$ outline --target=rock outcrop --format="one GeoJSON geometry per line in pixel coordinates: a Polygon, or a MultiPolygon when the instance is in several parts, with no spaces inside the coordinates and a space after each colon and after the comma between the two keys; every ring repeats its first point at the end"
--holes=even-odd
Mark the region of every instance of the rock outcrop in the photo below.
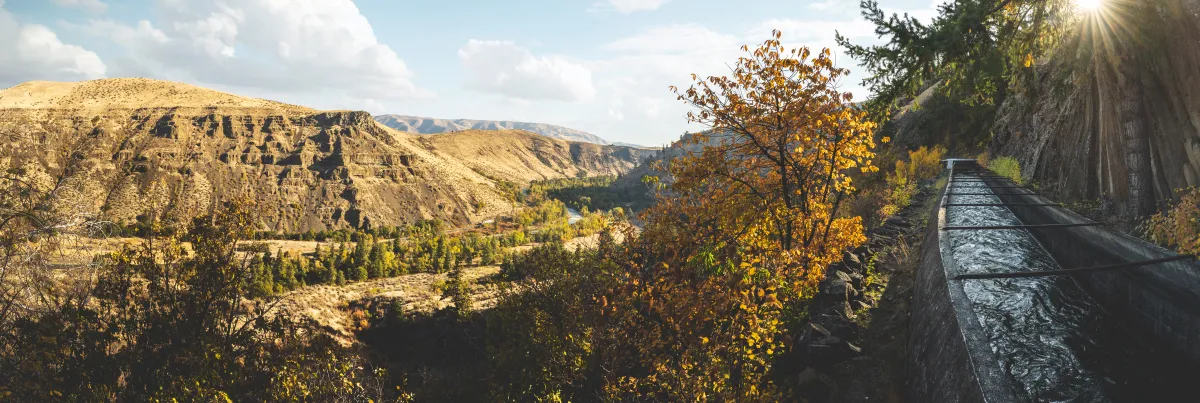
{"type": "Polygon", "coordinates": [[[618,173],[631,167],[636,159],[621,159],[624,147],[606,151],[603,146],[555,141],[559,154],[529,151],[536,158],[521,158],[528,135],[505,132],[489,133],[492,139],[520,138],[490,155],[463,155],[469,165],[452,152],[438,152],[438,146],[456,149],[479,147],[467,137],[451,136],[433,143],[381,126],[366,112],[324,111],[225,94],[182,84],[140,79],[114,79],[75,83],[28,83],[0,92],[0,161],[56,180],[66,178],[78,214],[94,214],[116,222],[127,223],[153,216],[179,221],[208,211],[221,202],[244,198],[256,201],[261,229],[285,232],[396,225],[434,218],[457,224],[481,221],[512,210],[510,198],[497,190],[495,179],[526,183],[531,175],[517,168],[481,174],[494,158],[500,166],[517,157],[539,178],[573,176],[578,173],[618,173]]]}
{"type": "MultiPolygon", "coordinates": [[[[1129,170],[1127,166],[1127,138],[1122,133],[1121,103],[1125,100],[1118,81],[1118,62],[1111,54],[1111,43],[1091,43],[1081,31],[1069,38],[1056,54],[1038,67],[1036,85],[1027,92],[1010,95],[1000,108],[991,147],[993,154],[1013,156],[1019,160],[1024,175],[1043,184],[1043,190],[1059,199],[1111,199],[1119,206],[1129,199],[1129,170]]],[[[1193,0],[1167,0],[1168,9],[1154,16],[1160,20],[1139,34],[1148,36],[1135,71],[1143,97],[1133,101],[1141,103],[1149,146],[1150,176],[1154,199],[1161,206],[1173,200],[1176,189],[1200,185],[1200,90],[1200,2],[1193,0]]]]}

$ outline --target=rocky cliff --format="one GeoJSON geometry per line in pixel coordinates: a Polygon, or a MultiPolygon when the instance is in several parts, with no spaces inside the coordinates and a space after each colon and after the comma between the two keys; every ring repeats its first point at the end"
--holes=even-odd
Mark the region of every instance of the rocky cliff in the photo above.
{"type": "Polygon", "coordinates": [[[0,164],[39,174],[52,183],[64,183],[78,214],[96,214],[120,223],[155,215],[178,221],[207,211],[220,202],[242,197],[257,201],[261,228],[286,232],[405,224],[421,219],[436,218],[460,224],[482,220],[511,210],[510,202],[496,190],[493,178],[521,182],[534,177],[519,169],[496,171],[486,176],[473,167],[489,167],[489,158],[507,162],[515,157],[539,177],[572,176],[579,172],[606,173],[624,170],[633,163],[618,157],[620,149],[607,154],[598,150],[580,152],[577,159],[553,157],[601,146],[556,141],[554,148],[565,147],[563,154],[530,151],[528,159],[521,148],[530,136],[510,133],[490,134],[494,139],[516,135],[521,139],[486,156],[471,155],[469,164],[437,148],[468,149],[480,144],[459,146],[454,136],[432,142],[379,125],[366,112],[324,111],[230,95],[181,84],[139,79],[112,79],[78,83],[28,83],[0,92],[0,164]],[[577,160],[584,168],[570,166],[577,160]]]}
{"type": "Polygon", "coordinates": [[[1065,199],[1105,199],[1114,201],[1118,207],[1130,198],[1129,142],[1134,140],[1122,126],[1134,121],[1122,115],[1123,102],[1131,103],[1142,111],[1135,117],[1142,122],[1149,153],[1149,180],[1154,201],[1160,207],[1173,200],[1175,189],[1200,185],[1200,2],[1193,0],[1165,0],[1166,8],[1151,16],[1155,21],[1139,33],[1144,40],[1134,61],[1114,59],[1111,39],[1092,40],[1087,30],[1075,33],[1057,52],[1038,67],[1038,81],[1032,90],[1010,96],[1000,108],[991,146],[992,154],[1015,156],[1020,161],[1023,174],[1040,182],[1057,197],[1065,199]],[[1140,95],[1132,98],[1120,85],[1118,74],[1124,73],[1129,70],[1140,95]]]}

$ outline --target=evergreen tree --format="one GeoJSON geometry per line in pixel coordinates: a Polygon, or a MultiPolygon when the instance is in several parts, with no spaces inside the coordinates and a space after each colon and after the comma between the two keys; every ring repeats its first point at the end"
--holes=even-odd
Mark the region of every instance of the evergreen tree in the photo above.
{"type": "Polygon", "coordinates": [[[466,320],[469,316],[472,309],[472,301],[470,293],[469,284],[463,276],[463,271],[461,265],[451,270],[448,276],[445,290],[443,294],[443,298],[450,298],[453,304],[454,313],[459,320],[466,320]]]}

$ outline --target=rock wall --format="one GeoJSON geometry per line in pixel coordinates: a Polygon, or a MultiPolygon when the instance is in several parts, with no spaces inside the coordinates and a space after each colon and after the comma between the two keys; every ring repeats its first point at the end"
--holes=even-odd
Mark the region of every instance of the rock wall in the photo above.
{"type": "MultiPolygon", "coordinates": [[[[1047,193],[1059,199],[1111,199],[1119,206],[1129,199],[1128,172],[1125,159],[1126,139],[1122,137],[1118,108],[1121,95],[1118,90],[1113,52],[1109,43],[1088,40],[1095,32],[1119,28],[1111,26],[1097,28],[1085,25],[1069,36],[1056,54],[1037,67],[1037,82],[1029,91],[1013,94],[1000,106],[991,147],[992,155],[1016,157],[1021,164],[1023,174],[1040,182],[1047,193]]],[[[1200,10],[1200,0],[1160,0],[1154,16],[1155,23],[1136,32],[1143,39],[1137,76],[1145,92],[1142,101],[1148,124],[1153,194],[1159,208],[1175,200],[1175,189],[1200,185],[1200,10]]]]}
{"type": "Polygon", "coordinates": [[[261,228],[282,231],[300,231],[402,224],[433,217],[458,224],[511,208],[507,201],[488,184],[488,180],[452,162],[443,161],[401,135],[381,127],[366,112],[327,112],[291,115],[275,110],[196,108],[149,108],[86,113],[71,110],[19,109],[0,110],[0,130],[10,138],[0,145],[0,156],[25,164],[30,162],[56,177],[72,158],[83,160],[82,168],[69,174],[92,185],[80,198],[81,211],[92,211],[116,222],[132,222],[140,216],[157,215],[180,221],[209,210],[219,202],[245,197],[257,202],[261,228]]]}

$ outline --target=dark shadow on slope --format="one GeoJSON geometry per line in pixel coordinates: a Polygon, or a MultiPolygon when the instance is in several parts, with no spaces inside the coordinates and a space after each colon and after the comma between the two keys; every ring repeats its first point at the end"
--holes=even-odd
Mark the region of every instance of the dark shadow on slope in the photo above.
{"type": "Polygon", "coordinates": [[[792,351],[781,363],[780,372],[788,374],[789,379],[780,380],[795,401],[816,403],[835,402],[905,402],[906,360],[910,305],[916,268],[928,212],[934,199],[932,191],[922,190],[911,205],[872,232],[867,245],[859,248],[847,255],[847,262],[832,266],[819,296],[811,303],[809,320],[798,333],[792,351]]]}
{"type": "Polygon", "coordinates": [[[389,315],[386,308],[367,311],[382,313],[370,315],[371,328],[358,332],[359,340],[368,346],[369,359],[376,365],[387,369],[393,384],[404,385],[405,390],[414,394],[423,402],[454,402],[487,401],[487,377],[488,359],[484,346],[477,344],[485,330],[485,313],[474,312],[469,319],[459,320],[450,308],[431,314],[407,315],[389,315]]]}

